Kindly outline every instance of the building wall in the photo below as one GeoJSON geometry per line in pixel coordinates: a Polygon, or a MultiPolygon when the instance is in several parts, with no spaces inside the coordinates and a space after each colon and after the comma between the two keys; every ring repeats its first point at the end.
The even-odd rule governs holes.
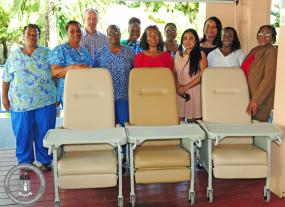
{"type": "Polygon", "coordinates": [[[240,0],[238,5],[237,7],[238,13],[237,18],[237,24],[238,34],[239,34],[242,46],[245,52],[249,52],[251,48],[252,48],[257,45],[256,36],[258,30],[261,25],[270,24],[271,4],[271,0],[249,0],[251,1],[245,0],[240,0]]]}
{"type": "Polygon", "coordinates": [[[229,26],[235,27],[235,15],[236,5],[233,3],[207,3],[206,12],[206,18],[213,16],[217,16],[222,22],[223,27],[228,26],[229,26]]]}
{"type": "Polygon", "coordinates": [[[270,22],[271,4],[271,0],[240,0],[238,4],[230,3],[204,3],[206,6],[201,7],[203,8],[205,7],[206,14],[205,17],[206,19],[211,16],[217,16],[221,21],[223,26],[230,26],[235,27],[239,36],[241,43],[242,48],[246,53],[257,44],[256,38],[256,34],[260,26],[265,24],[269,24],[270,22]]]}

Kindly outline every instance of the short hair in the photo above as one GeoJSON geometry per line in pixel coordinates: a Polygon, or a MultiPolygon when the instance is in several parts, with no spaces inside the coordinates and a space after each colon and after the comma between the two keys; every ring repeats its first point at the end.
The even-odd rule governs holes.
{"type": "MultiPolygon", "coordinates": [[[[98,19],[98,14],[99,16],[98,10],[94,8],[89,8],[85,10],[84,15],[84,20],[85,20],[87,13],[92,12],[96,14],[97,18],[98,19]]],[[[97,20],[97,21],[98,21],[98,20],[97,20]]]]}
{"type": "Polygon", "coordinates": [[[29,23],[31,24],[26,25],[23,30],[23,34],[25,34],[25,32],[28,28],[32,28],[36,30],[37,30],[39,37],[41,35],[41,31],[38,25],[37,24],[33,24],[29,23]]]}
{"type": "Polygon", "coordinates": [[[118,25],[117,25],[111,24],[113,25],[109,25],[107,29],[107,33],[109,29],[114,29],[118,32],[120,33],[120,29],[118,25]]]}
{"type": "Polygon", "coordinates": [[[257,37],[258,37],[258,33],[260,33],[260,31],[264,28],[269,28],[271,30],[273,43],[277,42],[276,41],[276,39],[277,33],[275,27],[271,25],[262,25],[259,29],[257,33],[257,37]]]}
{"type": "Polygon", "coordinates": [[[69,26],[73,24],[77,25],[80,29],[81,28],[81,24],[77,21],[75,20],[71,20],[66,24],[65,28],[67,32],[69,27],[69,26]]]}
{"type": "Polygon", "coordinates": [[[201,43],[205,42],[207,39],[206,40],[205,29],[206,23],[210,20],[214,21],[216,25],[217,31],[217,35],[214,40],[213,43],[213,44],[217,46],[220,45],[221,39],[222,24],[220,20],[217,17],[213,16],[211,17],[210,17],[204,22],[203,31],[203,38],[201,39],[201,43]]]}
{"type": "MultiPolygon", "coordinates": [[[[227,30],[231,30],[233,33],[233,40],[231,48],[233,52],[234,51],[235,51],[241,48],[241,45],[239,40],[238,35],[236,31],[233,27],[225,27],[221,30],[224,32],[227,30]]],[[[223,46],[222,40],[221,42],[222,43],[218,46],[221,47],[223,46]]]]}
{"type": "Polygon", "coordinates": [[[136,17],[131,17],[133,18],[130,18],[128,23],[129,25],[135,23],[141,24],[141,23],[140,19],[136,17]]]}
{"type": "Polygon", "coordinates": [[[164,32],[168,26],[173,26],[177,31],[177,28],[175,24],[171,22],[169,23],[167,23],[164,28],[164,32]]]}
{"type": "Polygon", "coordinates": [[[140,44],[142,49],[144,50],[148,50],[149,49],[149,45],[147,41],[147,31],[151,29],[153,29],[157,31],[159,38],[159,42],[157,48],[158,50],[163,51],[164,45],[163,39],[161,33],[156,25],[151,25],[149,26],[145,29],[143,34],[140,40],[140,44]]]}

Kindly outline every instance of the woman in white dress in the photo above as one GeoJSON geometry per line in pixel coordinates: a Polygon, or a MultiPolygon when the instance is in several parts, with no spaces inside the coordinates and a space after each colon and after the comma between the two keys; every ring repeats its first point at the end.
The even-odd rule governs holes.
{"type": "Polygon", "coordinates": [[[222,31],[222,41],[220,46],[216,49],[209,53],[208,58],[207,56],[208,62],[208,67],[240,67],[245,57],[245,55],[240,48],[240,41],[239,41],[237,33],[235,29],[231,27],[224,27],[222,31]]]}

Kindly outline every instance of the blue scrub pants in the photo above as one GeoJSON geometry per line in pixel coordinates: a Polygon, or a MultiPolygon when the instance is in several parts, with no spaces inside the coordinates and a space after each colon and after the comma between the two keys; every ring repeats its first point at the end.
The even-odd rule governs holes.
{"type": "Polygon", "coordinates": [[[128,107],[128,101],[126,100],[115,100],[115,120],[116,124],[119,124],[124,127],[125,126],[125,122],[128,122],[129,118],[128,107]]]}
{"type": "Polygon", "coordinates": [[[35,161],[33,143],[35,144],[35,150],[36,160],[41,163],[45,165],[50,164],[52,160],[52,156],[48,156],[48,150],[43,145],[43,140],[46,133],[49,129],[54,129],[56,121],[56,106],[57,105],[53,104],[48,106],[29,111],[21,112],[15,112],[11,110],[12,129],[16,138],[16,156],[19,164],[24,163],[32,163],[35,161]]]}

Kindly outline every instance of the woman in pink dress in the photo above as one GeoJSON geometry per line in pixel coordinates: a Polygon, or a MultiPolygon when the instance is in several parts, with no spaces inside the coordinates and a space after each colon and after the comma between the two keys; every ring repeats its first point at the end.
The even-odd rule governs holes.
{"type": "Polygon", "coordinates": [[[200,85],[202,73],[207,66],[208,65],[206,55],[200,48],[199,38],[196,31],[193,29],[186,29],[181,38],[181,43],[179,47],[179,50],[176,54],[174,61],[174,77],[175,77],[178,96],[177,95],[179,114],[180,120],[186,119],[190,122],[194,122],[202,117],[201,110],[201,102],[200,85]],[[190,100],[187,99],[188,93],[190,96],[190,100]]]}
{"type": "Polygon", "coordinates": [[[135,56],[134,63],[134,68],[155,67],[163,67],[168,68],[173,71],[173,61],[170,54],[166,51],[163,51],[164,44],[163,41],[161,33],[155,24],[154,26],[148,26],[145,30],[140,40],[141,44],[141,46],[144,51],[139,53],[135,56]]]}

